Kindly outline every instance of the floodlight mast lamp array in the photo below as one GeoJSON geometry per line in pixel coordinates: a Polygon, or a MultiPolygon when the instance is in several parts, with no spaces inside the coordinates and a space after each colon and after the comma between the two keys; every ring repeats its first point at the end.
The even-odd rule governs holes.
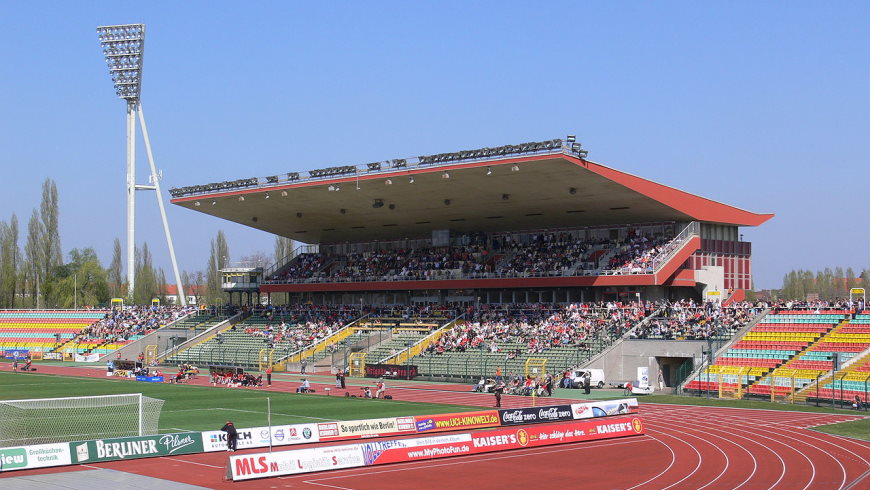
{"type": "Polygon", "coordinates": [[[98,36],[117,95],[127,102],[126,120],[127,130],[127,262],[128,297],[132,304],[135,287],[135,191],[140,190],[156,190],[157,199],[175,277],[179,300],[185,307],[187,303],[179,272],[160,187],[160,177],[157,173],[140,100],[145,28],[145,24],[128,24],[126,25],[104,26],[97,27],[98,36]],[[135,175],[136,122],[137,114],[141,124],[151,172],[151,185],[137,185],[135,175]]]}

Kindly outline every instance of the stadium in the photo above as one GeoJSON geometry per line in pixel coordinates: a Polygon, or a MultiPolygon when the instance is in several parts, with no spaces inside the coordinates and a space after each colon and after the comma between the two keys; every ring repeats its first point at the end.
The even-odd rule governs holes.
{"type": "Polygon", "coordinates": [[[683,190],[659,181],[653,166],[642,176],[593,161],[575,134],[530,137],[525,142],[483,141],[460,150],[445,148],[397,158],[385,144],[383,159],[305,170],[277,163],[268,176],[195,180],[169,190],[171,208],[191,220],[241,225],[251,238],[264,231],[281,244],[271,264],[228,264],[213,240],[208,279],[192,285],[180,272],[140,98],[145,25],[98,26],[97,33],[116,93],[126,104],[127,279],[122,278],[121,244],[116,239],[111,277],[94,256],[92,275],[106,273],[105,291],[93,305],[79,307],[80,282],[93,277],[69,273],[60,252],[56,187],[46,178],[41,206],[28,226],[27,264],[18,285],[17,230],[0,220],[0,270],[5,288],[11,269],[10,309],[0,310],[0,482],[3,488],[323,488],[355,489],[472,487],[477,488],[866,488],[870,478],[870,316],[863,289],[846,280],[837,300],[798,293],[789,301],[755,295],[752,246],[743,233],[775,217],[704,197],[712,188],[699,177],[683,190]],[[136,249],[136,192],[154,190],[176,282],[156,297],[140,285],[158,278],[144,273],[148,248],[136,249]],[[52,285],[40,283],[54,268],[72,288],[72,308],[45,308],[52,285]],[[137,124],[141,126],[150,171],[148,185],[136,181],[137,124]]]}
{"type": "Polygon", "coordinates": [[[228,305],[125,307],[91,311],[3,311],[3,350],[28,361],[28,371],[2,375],[17,393],[33,393],[31,400],[4,403],[3,477],[55,484],[69,478],[105,478],[85,471],[123,471],[130,484],[190,484],[214,488],[256,485],[260,478],[278,479],[280,486],[405,487],[437,467],[437,485],[471,483],[481,471],[496,487],[520,485],[516,475],[505,481],[504,460],[566,468],[551,475],[553,486],[573,486],[575,459],[604,467],[629,455],[633,472],[586,479],[593,486],[641,487],[774,484],[786,475],[790,484],[855,486],[867,476],[868,443],[807,430],[816,425],[865,419],[845,411],[855,398],[866,400],[870,375],[870,312],[857,307],[752,303],[744,300],[751,283],[751,244],[741,240],[740,227],[761,225],[773,215],[752,213],[594,163],[571,136],[558,139],[184,187],[170,190],[174,204],[303,242],[289,257],[267,269],[236,267],[221,270],[228,305]],[[216,428],[225,417],[240,427],[240,455],[222,456],[227,438],[216,428]],[[79,430],[79,410],[117,423],[79,430]],[[644,402],[649,395],[681,394],[673,406],[644,402]],[[748,424],[777,427],[778,437],[744,429],[748,424]],[[750,409],[771,402],[793,411],[777,413],[750,409]],[[82,384],[102,398],[81,397],[69,384],[82,384]],[[60,463],[44,463],[39,451],[61,452],[60,463]],[[78,463],[74,472],[37,468],[78,463]],[[15,459],[19,447],[39,459],[15,459]],[[285,444],[311,444],[313,448],[284,450],[285,444]],[[117,325],[136,325],[118,336],[117,325]],[[449,470],[433,459],[448,457],[449,470]],[[371,442],[340,445],[363,437],[371,442]],[[390,462],[387,472],[371,466],[390,462]],[[587,379],[600,372],[591,390],[587,379]],[[331,456],[334,466],[316,463],[331,456]],[[449,431],[439,437],[424,431],[449,431]]]}

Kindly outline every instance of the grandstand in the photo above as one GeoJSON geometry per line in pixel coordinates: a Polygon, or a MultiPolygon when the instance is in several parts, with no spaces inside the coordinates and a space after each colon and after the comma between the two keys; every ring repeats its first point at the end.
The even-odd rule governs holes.
{"type": "Polygon", "coordinates": [[[70,347],[76,353],[103,346],[103,342],[85,343],[77,343],[73,340],[86,328],[96,323],[105,317],[107,311],[99,310],[2,310],[0,314],[0,350],[23,350],[33,352],[45,353],[70,347]]]}
{"type": "Polygon", "coordinates": [[[743,336],[730,345],[709,365],[701,370],[683,386],[689,392],[726,392],[793,402],[832,400],[848,403],[857,395],[866,400],[870,387],[870,317],[866,312],[851,316],[848,310],[835,308],[823,310],[787,310],[767,315],[743,336]]]}
{"type": "MultiPolygon", "coordinates": [[[[195,185],[170,190],[174,204],[305,243],[289,256],[262,271],[262,283],[250,284],[265,304],[384,307],[398,309],[450,305],[458,314],[435,321],[408,322],[382,314],[334,325],[329,336],[288,345],[284,336],[269,341],[268,326],[247,318],[233,330],[195,345],[173,360],[198,358],[248,363],[265,348],[276,363],[335,361],[353,352],[365,352],[367,362],[414,363],[429,377],[464,378],[496,369],[515,373],[529,357],[546,358],[559,369],[587,363],[624,338],[704,341],[713,337],[725,342],[750,319],[748,313],[739,318],[720,316],[718,306],[690,321],[659,310],[659,305],[688,301],[697,309],[708,299],[725,306],[742,300],[751,283],[751,244],[741,239],[740,227],[761,225],[773,215],[751,213],[589,161],[572,138],[327,168],[250,179],[195,185]],[[516,335],[499,334],[484,345],[460,352],[442,345],[457,329],[484,329],[516,319],[490,319],[479,316],[486,308],[521,304],[546,304],[563,313],[574,304],[601,310],[574,319],[571,327],[585,336],[556,341],[545,333],[563,320],[556,311],[523,325],[516,335]],[[607,323],[607,328],[587,328],[599,320],[607,323]],[[379,330],[377,343],[365,334],[379,330]],[[690,330],[674,328],[677,323],[690,325],[690,330]]],[[[291,330],[307,328],[293,322],[291,330]]],[[[661,369],[655,360],[647,367],[661,369]]]]}

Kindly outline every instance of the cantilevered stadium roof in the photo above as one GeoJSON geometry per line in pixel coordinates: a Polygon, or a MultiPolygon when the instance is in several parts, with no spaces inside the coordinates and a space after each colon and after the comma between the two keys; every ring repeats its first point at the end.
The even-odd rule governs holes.
{"type": "Polygon", "coordinates": [[[472,231],[514,231],[550,228],[677,221],[696,221],[743,226],[758,226],[774,215],[753,213],[638,177],[585,159],[585,152],[558,139],[544,142],[371,163],[363,166],[331,167],[301,174],[296,173],[172,189],[172,203],[305,243],[348,242],[430,237],[433,230],[472,231]]]}

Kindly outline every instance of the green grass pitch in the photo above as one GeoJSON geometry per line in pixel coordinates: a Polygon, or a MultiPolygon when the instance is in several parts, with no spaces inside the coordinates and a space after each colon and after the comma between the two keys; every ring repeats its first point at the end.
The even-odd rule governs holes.
{"type": "Polygon", "coordinates": [[[275,425],[432,414],[481,410],[477,407],[409,402],[396,400],[379,400],[263,391],[246,388],[231,389],[220,387],[150,383],[134,383],[122,380],[77,378],[52,375],[0,373],[0,400],[139,393],[165,401],[160,418],[159,428],[161,433],[185,431],[217,430],[230,418],[238,428],[267,426],[267,398],[271,398],[271,423],[275,425]]]}

